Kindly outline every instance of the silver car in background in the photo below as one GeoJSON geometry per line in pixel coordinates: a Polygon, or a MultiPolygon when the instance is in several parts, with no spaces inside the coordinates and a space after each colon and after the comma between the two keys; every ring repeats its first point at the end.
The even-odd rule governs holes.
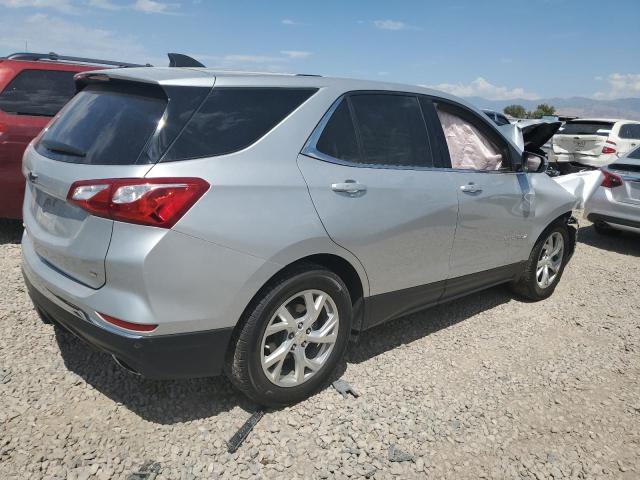
{"type": "Polygon", "coordinates": [[[24,209],[23,268],[27,288],[42,319],[60,326],[109,354],[123,367],[150,378],[179,378],[227,374],[236,386],[260,405],[281,405],[301,400],[324,384],[342,356],[349,338],[388,320],[498,284],[509,283],[517,293],[535,301],[551,296],[574,249],[575,229],[570,220],[574,198],[544,173],[544,158],[523,151],[504,137],[486,115],[456,97],[414,86],[310,76],[224,73],[194,68],[133,68],[80,74],[77,80],[80,92],[26,151],[22,168],[27,181],[24,209]]]}
{"type": "Polygon", "coordinates": [[[586,201],[583,216],[594,223],[594,227],[598,233],[611,235],[624,231],[640,233],[640,146],[611,164],[601,169],[601,183],[586,201]]]}

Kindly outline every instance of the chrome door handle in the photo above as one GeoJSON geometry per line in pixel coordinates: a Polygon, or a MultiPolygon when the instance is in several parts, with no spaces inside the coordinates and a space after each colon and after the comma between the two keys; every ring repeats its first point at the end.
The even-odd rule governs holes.
{"type": "Polygon", "coordinates": [[[482,188],[474,184],[470,184],[466,185],[460,186],[460,190],[463,192],[468,193],[477,193],[482,192],[482,188]]]}
{"type": "Polygon", "coordinates": [[[337,192],[353,194],[366,191],[367,188],[366,185],[362,184],[352,181],[347,180],[347,181],[340,183],[333,183],[330,188],[335,192],[337,192]]]}

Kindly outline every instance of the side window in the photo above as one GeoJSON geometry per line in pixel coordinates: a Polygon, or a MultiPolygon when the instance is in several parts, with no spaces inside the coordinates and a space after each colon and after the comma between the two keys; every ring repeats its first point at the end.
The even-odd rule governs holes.
{"type": "Polygon", "coordinates": [[[353,162],[359,162],[360,159],[355,128],[351,116],[347,100],[343,99],[330,118],[316,144],[316,149],[320,152],[337,159],[353,162]]]}
{"type": "Polygon", "coordinates": [[[509,167],[506,157],[505,149],[501,149],[495,134],[474,115],[463,108],[445,103],[437,103],[436,107],[439,120],[442,126],[450,156],[452,168],[457,169],[493,171],[509,167]]]}
{"type": "Polygon", "coordinates": [[[76,72],[40,70],[23,70],[14,78],[0,94],[0,110],[13,114],[40,116],[54,116],[76,93],[73,77],[76,72]]]}
{"type": "Polygon", "coordinates": [[[352,106],[361,143],[362,153],[362,162],[366,164],[395,167],[433,167],[433,162],[426,127],[418,100],[415,96],[383,94],[356,94],[349,97],[352,106]]]}
{"type": "Polygon", "coordinates": [[[227,154],[244,149],[259,140],[318,90],[312,89],[219,87],[214,89],[188,123],[183,131],[161,161],[182,160],[227,154]]]}
{"type": "Polygon", "coordinates": [[[623,124],[620,129],[619,137],[625,139],[631,139],[640,140],[640,124],[623,124]]]}

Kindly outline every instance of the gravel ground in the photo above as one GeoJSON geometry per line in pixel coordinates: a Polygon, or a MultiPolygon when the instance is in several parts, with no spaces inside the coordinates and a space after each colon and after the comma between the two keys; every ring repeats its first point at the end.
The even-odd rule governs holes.
{"type": "Polygon", "coordinates": [[[343,399],[332,387],[293,407],[267,413],[235,455],[227,453],[225,442],[256,408],[234,391],[225,378],[164,382],[143,380],[119,370],[106,355],[94,352],[74,338],[38,321],[21,281],[19,226],[3,222],[0,226],[0,458],[0,479],[50,478],[87,479],[298,478],[506,478],[513,479],[605,478],[640,479],[640,281],[640,237],[627,235],[617,238],[599,237],[590,225],[582,226],[576,254],[553,297],[536,305],[513,299],[504,287],[496,288],[387,324],[363,335],[359,344],[352,346],[338,374],[350,383],[361,396],[343,399]]]}

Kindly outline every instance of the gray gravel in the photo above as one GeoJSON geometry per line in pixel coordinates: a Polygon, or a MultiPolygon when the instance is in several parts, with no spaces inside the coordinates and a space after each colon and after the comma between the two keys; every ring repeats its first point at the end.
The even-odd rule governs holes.
{"type": "Polygon", "coordinates": [[[255,407],[235,392],[224,378],[169,382],[141,380],[120,370],[104,354],[96,353],[72,337],[41,323],[32,309],[21,280],[18,225],[1,222],[0,233],[0,479],[50,478],[67,479],[320,478],[493,478],[526,479],[593,478],[640,479],[640,238],[628,235],[617,238],[598,237],[590,226],[581,227],[577,252],[553,298],[534,304],[514,300],[505,288],[496,288],[396,321],[367,333],[352,347],[338,374],[355,388],[360,396],[344,398],[330,388],[291,408],[267,413],[236,454],[227,454],[225,442],[250,415],[255,407]]]}

